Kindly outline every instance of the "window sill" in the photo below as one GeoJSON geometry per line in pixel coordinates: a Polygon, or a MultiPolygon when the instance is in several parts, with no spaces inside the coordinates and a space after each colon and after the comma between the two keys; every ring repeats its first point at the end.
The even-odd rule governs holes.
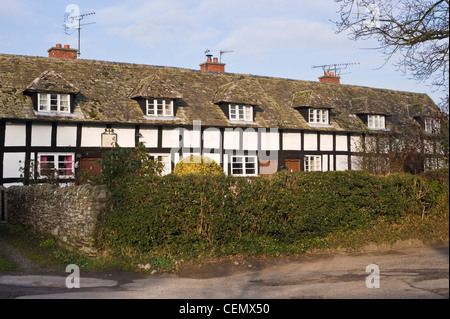
{"type": "Polygon", "coordinates": [[[148,120],[158,120],[169,121],[180,120],[180,118],[173,116],[151,116],[145,115],[144,118],[148,120]]]}
{"type": "Polygon", "coordinates": [[[258,125],[258,123],[254,121],[250,121],[238,120],[228,120],[228,123],[233,124],[239,124],[254,125],[258,125]]]}
{"type": "Polygon", "coordinates": [[[68,112],[59,112],[55,111],[55,112],[42,111],[38,111],[34,110],[34,114],[36,115],[51,116],[55,116],[72,117],[76,117],[76,115],[72,113],[68,112]]]}
{"type": "Polygon", "coordinates": [[[391,130],[388,128],[368,128],[369,130],[374,131],[385,131],[387,132],[391,130]]]}
{"type": "Polygon", "coordinates": [[[326,124],[314,123],[309,123],[307,124],[311,127],[316,127],[329,128],[333,128],[334,126],[330,124],[326,124]]]}

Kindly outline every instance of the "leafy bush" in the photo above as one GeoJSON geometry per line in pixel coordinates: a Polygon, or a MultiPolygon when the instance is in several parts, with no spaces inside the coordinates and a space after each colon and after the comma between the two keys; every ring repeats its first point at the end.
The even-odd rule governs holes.
{"type": "Polygon", "coordinates": [[[154,160],[151,155],[149,155],[143,143],[141,143],[133,149],[121,148],[118,144],[103,156],[100,162],[102,166],[101,176],[98,180],[95,176],[91,177],[90,183],[101,184],[111,186],[120,181],[128,176],[138,176],[147,177],[160,175],[163,169],[163,164],[157,160],[154,160]]]}
{"type": "Polygon", "coordinates": [[[195,174],[209,175],[213,175],[224,174],[223,170],[220,165],[219,165],[214,161],[208,157],[191,155],[190,157],[183,159],[177,163],[175,167],[173,172],[178,175],[195,174]]]}
{"type": "Polygon", "coordinates": [[[440,184],[415,175],[397,174],[384,177],[374,176],[362,171],[347,171],[343,172],[292,173],[280,172],[269,178],[246,179],[223,175],[188,175],[180,176],[172,174],[163,177],[136,175],[128,176],[111,188],[114,200],[114,210],[100,221],[98,231],[98,246],[118,256],[127,256],[132,260],[139,260],[145,257],[155,261],[155,255],[164,256],[164,260],[196,257],[208,255],[253,254],[275,255],[302,251],[312,244],[321,242],[330,234],[337,231],[344,232],[367,228],[381,220],[394,221],[408,214],[420,216],[438,206],[445,196],[446,189],[440,184]]]}

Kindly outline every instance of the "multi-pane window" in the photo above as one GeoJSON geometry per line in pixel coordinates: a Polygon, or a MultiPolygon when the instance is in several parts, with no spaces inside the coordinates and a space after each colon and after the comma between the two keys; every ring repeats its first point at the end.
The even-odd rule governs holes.
{"type": "Polygon", "coordinates": [[[150,154],[150,158],[154,161],[156,161],[156,160],[163,165],[162,175],[166,175],[170,173],[171,173],[171,158],[170,154],[150,154]]]}
{"type": "Polygon", "coordinates": [[[174,105],[173,100],[169,99],[147,99],[146,102],[147,111],[146,115],[151,116],[171,117],[174,116],[173,105],[174,105]]]}
{"type": "Polygon", "coordinates": [[[383,115],[368,115],[368,128],[371,129],[385,129],[385,116],[383,115]]]}
{"type": "Polygon", "coordinates": [[[244,176],[256,176],[257,174],[257,160],[256,156],[233,156],[232,159],[231,167],[232,173],[233,175],[244,176]]]}
{"type": "Polygon", "coordinates": [[[246,121],[253,121],[253,107],[248,105],[238,105],[230,104],[229,107],[229,120],[246,121]]]}
{"type": "Polygon", "coordinates": [[[311,109],[313,108],[309,109],[309,120],[308,118],[309,123],[327,125],[325,124],[329,124],[329,118],[328,113],[329,115],[329,110],[325,109],[311,109]]]}
{"type": "Polygon", "coordinates": [[[52,177],[56,176],[61,177],[74,177],[74,154],[68,154],[54,153],[50,154],[44,153],[38,155],[38,163],[39,173],[41,177],[52,177]]]}
{"type": "Polygon", "coordinates": [[[70,113],[70,94],[64,94],[42,93],[38,93],[38,111],[47,112],[53,112],[70,113]]]}
{"type": "Polygon", "coordinates": [[[440,123],[436,119],[430,118],[425,118],[424,122],[425,126],[425,132],[430,133],[435,133],[439,132],[440,128],[440,123]]]}
{"type": "Polygon", "coordinates": [[[320,171],[322,170],[321,165],[321,156],[305,156],[304,161],[304,170],[307,171],[320,171]]]}

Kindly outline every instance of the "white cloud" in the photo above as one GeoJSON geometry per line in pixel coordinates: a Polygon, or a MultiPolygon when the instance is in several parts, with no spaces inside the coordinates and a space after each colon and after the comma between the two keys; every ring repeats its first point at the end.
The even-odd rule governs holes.
{"type": "Polygon", "coordinates": [[[162,44],[185,43],[191,41],[203,41],[214,36],[215,32],[214,28],[208,26],[203,23],[195,7],[187,6],[185,2],[180,0],[170,1],[157,0],[149,2],[133,2],[103,9],[98,11],[99,22],[106,26],[107,33],[113,35],[146,44],[150,46],[154,46],[162,44]]]}
{"type": "Polygon", "coordinates": [[[325,10],[329,11],[333,6],[329,4],[329,0],[318,0],[314,6],[303,1],[293,0],[259,0],[258,2],[246,0],[229,0],[225,1],[211,0],[157,0],[149,1],[135,0],[108,7],[97,11],[98,22],[105,26],[108,34],[153,46],[164,44],[177,44],[181,46],[189,45],[190,47],[201,45],[206,47],[213,45],[231,46],[242,49],[248,44],[253,44],[250,54],[257,52],[268,45],[285,45],[292,44],[296,41],[308,41],[316,39],[315,35],[323,36],[327,33],[333,33],[332,29],[323,22],[309,21],[299,18],[309,14],[316,15],[325,10]]]}
{"type": "Polygon", "coordinates": [[[323,50],[329,50],[330,47],[340,46],[345,37],[339,35],[335,35],[330,26],[324,23],[302,19],[285,18],[263,19],[258,18],[249,20],[244,24],[231,31],[225,39],[218,44],[219,47],[223,47],[232,48],[238,51],[243,55],[264,58],[276,51],[285,50],[296,50],[304,53],[308,50],[312,51],[323,50]]]}

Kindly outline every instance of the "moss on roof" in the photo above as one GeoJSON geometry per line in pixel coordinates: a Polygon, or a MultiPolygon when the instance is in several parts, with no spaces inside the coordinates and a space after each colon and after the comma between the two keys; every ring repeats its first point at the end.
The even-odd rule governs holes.
{"type": "Polygon", "coordinates": [[[177,125],[192,125],[194,120],[201,120],[202,126],[226,127],[231,126],[246,126],[239,124],[231,124],[216,103],[239,103],[255,105],[255,119],[258,127],[308,130],[312,129],[299,112],[294,107],[308,102],[300,102],[309,95],[309,103],[314,107],[332,108],[331,127],[320,129],[336,131],[362,130],[365,126],[359,119],[351,116],[354,112],[355,102],[362,97],[368,102],[364,104],[365,112],[385,112],[392,115],[390,121],[394,127],[398,125],[407,125],[409,111],[413,106],[422,114],[437,111],[437,107],[428,95],[424,94],[346,85],[331,85],[326,83],[226,73],[214,73],[178,68],[125,63],[108,62],[95,60],[59,59],[0,54],[0,117],[10,119],[37,119],[48,120],[50,117],[34,112],[31,98],[25,94],[43,90],[47,92],[54,90],[75,94],[75,110],[72,116],[52,116],[50,121],[152,124],[177,125]],[[177,98],[182,97],[174,120],[166,121],[145,118],[137,100],[132,98],[137,96],[177,98]],[[301,94],[297,97],[297,92],[311,92],[301,94]]]}
{"type": "Polygon", "coordinates": [[[165,81],[161,79],[158,75],[152,75],[145,78],[140,82],[138,86],[131,95],[131,98],[136,98],[140,97],[145,98],[157,98],[178,99],[182,99],[182,94],[177,91],[174,87],[165,81]]]}
{"type": "Polygon", "coordinates": [[[77,94],[81,91],[72,84],[66,80],[59,74],[51,70],[47,70],[42,73],[31,83],[26,87],[25,92],[55,93],[77,94]]]}
{"type": "Polygon", "coordinates": [[[251,105],[258,105],[258,106],[262,104],[260,100],[264,98],[264,92],[257,92],[258,85],[254,79],[248,79],[244,78],[226,84],[220,87],[216,92],[213,99],[213,103],[231,103],[251,105]]]}

